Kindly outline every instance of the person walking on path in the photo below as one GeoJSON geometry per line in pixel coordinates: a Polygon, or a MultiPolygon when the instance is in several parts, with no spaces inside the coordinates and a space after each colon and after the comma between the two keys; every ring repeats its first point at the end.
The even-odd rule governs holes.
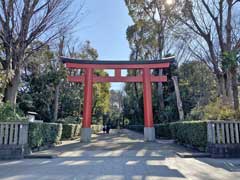
{"type": "Polygon", "coordinates": [[[107,134],[111,133],[110,132],[110,124],[107,124],[106,131],[107,134]]]}
{"type": "Polygon", "coordinates": [[[103,127],[103,133],[105,134],[107,130],[107,126],[105,124],[103,127]]]}

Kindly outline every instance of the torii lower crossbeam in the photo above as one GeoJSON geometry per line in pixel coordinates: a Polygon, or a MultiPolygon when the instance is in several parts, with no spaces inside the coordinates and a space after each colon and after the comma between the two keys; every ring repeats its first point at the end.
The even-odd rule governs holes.
{"type": "Polygon", "coordinates": [[[63,57],[61,59],[68,69],[84,69],[84,75],[80,76],[68,76],[68,80],[71,82],[80,83],[84,83],[84,103],[83,118],[81,134],[81,142],[89,142],[91,139],[92,103],[93,87],[93,83],[116,82],[134,82],[143,83],[144,107],[144,137],[145,141],[155,141],[155,132],[153,120],[152,97],[152,83],[157,82],[167,82],[167,76],[154,76],[150,73],[152,69],[162,69],[169,68],[171,63],[174,59],[173,57],[161,60],[162,61],[96,61],[82,60],[72,59],[63,57]],[[115,75],[112,77],[102,77],[94,75],[94,69],[112,69],[115,71],[115,75]],[[121,74],[121,70],[127,70],[136,69],[140,71],[140,75],[136,76],[131,76],[123,77],[121,74]]]}

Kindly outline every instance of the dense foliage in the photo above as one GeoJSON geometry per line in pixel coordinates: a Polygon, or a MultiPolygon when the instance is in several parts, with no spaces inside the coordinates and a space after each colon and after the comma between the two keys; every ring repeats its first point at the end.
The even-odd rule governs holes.
{"type": "MultiPolygon", "coordinates": [[[[179,80],[179,86],[184,114],[187,119],[192,119],[200,111],[201,116],[196,117],[202,119],[208,118],[215,119],[231,119],[238,117],[239,105],[238,91],[239,63],[239,24],[237,24],[240,16],[237,10],[240,6],[239,2],[229,1],[224,0],[219,2],[217,1],[171,1],[169,4],[164,1],[152,0],[148,1],[136,0],[124,0],[134,24],[128,27],[127,32],[127,37],[131,51],[130,60],[135,61],[160,59],[170,54],[176,56],[177,68],[171,70],[170,73],[164,72],[152,71],[154,75],[168,74],[169,84],[153,84],[153,91],[154,122],[159,123],[177,121],[180,117],[177,116],[179,109],[171,82],[171,76],[178,76],[179,80]],[[227,21],[220,17],[227,17],[227,21]],[[233,39],[234,34],[238,34],[233,39]]],[[[124,106],[124,113],[126,118],[130,120],[130,124],[143,124],[143,107],[141,85],[137,84],[127,84],[125,87],[126,94],[124,106]]],[[[131,72],[137,74],[140,72],[131,72]]]]}
{"type": "Polygon", "coordinates": [[[192,110],[188,116],[187,119],[202,120],[239,120],[239,112],[234,111],[231,106],[222,104],[219,99],[217,101],[209,103],[208,105],[204,106],[196,107],[193,109],[192,110]]]}
{"type": "MultiPolygon", "coordinates": [[[[29,111],[33,111],[38,113],[37,118],[45,121],[46,122],[54,122],[55,104],[57,99],[58,101],[57,113],[59,119],[63,119],[67,118],[72,119],[72,117],[80,118],[83,113],[83,99],[84,95],[83,90],[83,84],[71,83],[66,80],[67,73],[74,75],[82,75],[84,71],[69,70],[69,73],[58,60],[51,60],[54,59],[58,59],[56,52],[52,50],[47,46],[37,53],[29,57],[29,63],[22,77],[23,82],[21,87],[19,90],[18,103],[20,108],[26,113],[29,111]],[[56,96],[57,88],[59,88],[58,96],[56,96]]],[[[94,84],[93,116],[99,117],[103,114],[109,111],[109,95],[110,83],[101,83],[99,84],[94,84]]],[[[90,42],[86,41],[81,47],[78,52],[69,52],[71,56],[78,58],[92,60],[96,60],[98,56],[97,50],[91,47],[90,42]]],[[[108,74],[102,70],[97,70],[93,73],[98,76],[108,76],[108,74]]],[[[97,119],[95,123],[101,120],[97,119]]]]}
{"type": "Polygon", "coordinates": [[[27,120],[23,113],[18,109],[14,109],[11,105],[10,103],[0,103],[0,122],[10,122],[25,121],[27,120]]]}
{"type": "Polygon", "coordinates": [[[186,62],[180,65],[179,70],[178,68],[179,83],[181,95],[183,103],[183,107],[185,114],[189,114],[193,108],[203,107],[212,101],[216,101],[217,94],[216,85],[214,77],[210,71],[205,64],[199,61],[193,61],[191,62],[186,62]]]}

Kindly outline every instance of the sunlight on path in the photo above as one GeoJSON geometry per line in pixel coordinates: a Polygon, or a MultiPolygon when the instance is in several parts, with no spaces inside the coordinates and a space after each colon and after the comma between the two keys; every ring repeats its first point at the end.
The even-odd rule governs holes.
{"type": "Polygon", "coordinates": [[[234,173],[229,171],[224,168],[223,164],[225,160],[199,159],[182,159],[175,156],[176,152],[185,151],[182,147],[174,145],[172,141],[164,141],[160,140],[154,143],[145,143],[141,134],[135,133],[127,130],[123,130],[120,132],[113,131],[111,135],[102,134],[94,135],[91,143],[87,144],[83,144],[78,141],[64,142],[63,145],[57,147],[50,150],[41,152],[42,153],[53,153],[58,154],[59,157],[54,159],[42,159],[14,161],[0,161],[0,180],[126,180],[180,180],[184,179],[215,180],[221,180],[240,179],[240,173],[234,173]]]}

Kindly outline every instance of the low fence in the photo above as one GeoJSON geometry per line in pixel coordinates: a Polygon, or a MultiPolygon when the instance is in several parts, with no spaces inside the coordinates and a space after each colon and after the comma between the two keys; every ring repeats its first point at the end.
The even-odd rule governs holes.
{"type": "Polygon", "coordinates": [[[207,126],[208,130],[208,143],[213,144],[239,144],[240,142],[240,122],[232,121],[210,121],[207,126]]]}
{"type": "Polygon", "coordinates": [[[0,126],[0,159],[16,159],[23,158],[24,152],[27,148],[28,144],[28,123],[12,122],[2,123],[1,121],[0,126]]]}
{"type": "Polygon", "coordinates": [[[240,122],[236,121],[210,121],[207,126],[207,130],[208,144],[207,150],[210,154],[211,152],[212,157],[220,157],[218,158],[226,157],[230,158],[231,157],[240,157],[240,122]]]}
{"type": "Polygon", "coordinates": [[[28,142],[28,123],[11,123],[7,122],[9,123],[0,123],[0,145],[26,145],[28,142]]]}

